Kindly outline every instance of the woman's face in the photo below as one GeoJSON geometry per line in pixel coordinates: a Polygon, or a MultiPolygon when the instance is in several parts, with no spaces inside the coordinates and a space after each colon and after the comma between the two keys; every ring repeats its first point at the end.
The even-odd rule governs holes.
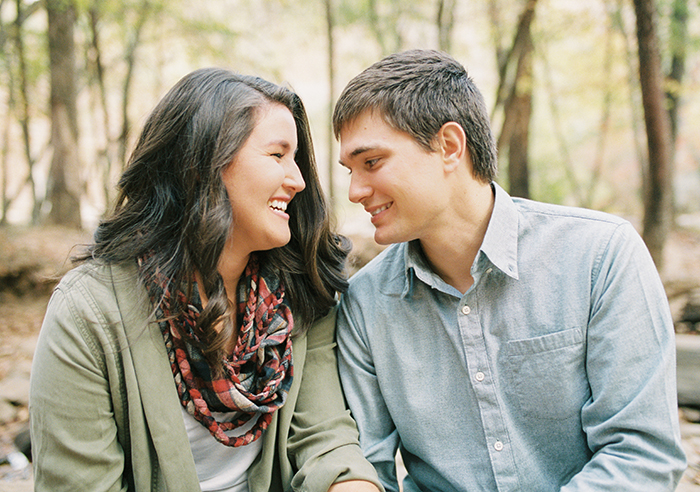
{"type": "Polygon", "coordinates": [[[224,170],[222,175],[233,211],[233,232],[226,245],[226,254],[244,258],[254,251],[261,251],[283,246],[290,240],[289,216],[286,211],[289,203],[306,185],[295,160],[297,138],[295,121],[289,109],[279,103],[270,103],[257,109],[256,124],[251,134],[229,166],[224,170]]]}

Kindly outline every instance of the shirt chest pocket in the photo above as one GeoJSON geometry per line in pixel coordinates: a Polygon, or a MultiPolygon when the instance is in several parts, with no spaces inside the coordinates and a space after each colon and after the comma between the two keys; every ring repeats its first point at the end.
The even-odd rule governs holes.
{"type": "Polygon", "coordinates": [[[511,401],[511,405],[528,416],[542,419],[563,420],[578,415],[584,402],[588,399],[590,392],[585,369],[585,348],[583,335],[580,329],[574,328],[529,339],[515,340],[508,342],[504,348],[505,362],[505,372],[502,376],[504,391],[511,401]]]}

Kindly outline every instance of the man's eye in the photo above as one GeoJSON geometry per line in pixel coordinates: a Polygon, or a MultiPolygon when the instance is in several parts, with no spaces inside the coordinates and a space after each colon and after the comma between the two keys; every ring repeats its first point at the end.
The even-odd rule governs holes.
{"type": "Polygon", "coordinates": [[[284,155],[285,154],[279,153],[272,153],[274,154],[270,154],[274,157],[281,159],[284,155]]]}
{"type": "Polygon", "coordinates": [[[378,159],[370,159],[365,162],[365,165],[369,168],[371,168],[375,166],[378,161],[378,159]]]}

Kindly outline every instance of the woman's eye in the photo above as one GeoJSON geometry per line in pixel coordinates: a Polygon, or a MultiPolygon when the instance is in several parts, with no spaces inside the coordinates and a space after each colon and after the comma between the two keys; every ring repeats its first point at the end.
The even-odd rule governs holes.
{"type": "Polygon", "coordinates": [[[280,159],[285,155],[281,153],[274,153],[270,155],[272,155],[272,156],[277,158],[280,159]]]}
{"type": "Polygon", "coordinates": [[[375,166],[378,161],[378,159],[370,159],[365,162],[365,165],[369,168],[371,168],[375,166]]]}

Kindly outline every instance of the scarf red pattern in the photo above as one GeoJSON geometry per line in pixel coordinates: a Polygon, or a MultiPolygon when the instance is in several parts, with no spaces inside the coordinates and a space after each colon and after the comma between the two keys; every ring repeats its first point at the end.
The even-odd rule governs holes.
{"type": "Polygon", "coordinates": [[[291,332],[293,328],[293,317],[284,297],[284,286],[272,275],[267,280],[261,274],[257,259],[252,256],[239,283],[238,298],[238,315],[242,321],[237,342],[231,356],[222,360],[224,377],[216,378],[201,350],[187,338],[199,341],[194,330],[201,308],[195,285],[195,299],[189,300],[181,290],[170,292],[168,279],[157,273],[151,279],[151,299],[155,305],[158,299],[157,317],[163,336],[179,398],[186,411],[202,424],[222,444],[235,447],[246,445],[258,439],[271,422],[273,413],[284,405],[293,377],[291,332]],[[252,428],[240,436],[230,437],[225,432],[239,427],[254,418],[258,418],[252,428]],[[219,422],[212,414],[212,412],[237,412],[237,417],[232,421],[219,422]],[[179,306],[186,305],[187,309],[179,313],[173,313],[173,295],[177,297],[179,306]],[[181,337],[181,330],[188,337],[181,337]]]}

